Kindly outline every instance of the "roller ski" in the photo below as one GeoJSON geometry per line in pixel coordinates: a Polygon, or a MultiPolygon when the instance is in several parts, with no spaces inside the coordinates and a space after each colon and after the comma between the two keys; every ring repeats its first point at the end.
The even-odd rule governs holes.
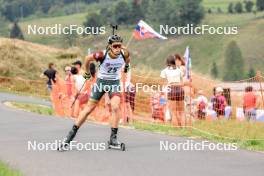
{"type": "Polygon", "coordinates": [[[75,137],[77,132],[79,128],[79,126],[78,128],[75,124],[72,128],[72,129],[68,134],[65,141],[57,148],[57,151],[65,151],[69,149],[70,143],[74,138],[75,137]]]}
{"type": "Polygon", "coordinates": [[[108,149],[114,149],[118,150],[125,151],[125,144],[118,141],[117,138],[117,128],[112,128],[112,132],[110,138],[110,139],[107,144],[108,144],[108,149]]]}

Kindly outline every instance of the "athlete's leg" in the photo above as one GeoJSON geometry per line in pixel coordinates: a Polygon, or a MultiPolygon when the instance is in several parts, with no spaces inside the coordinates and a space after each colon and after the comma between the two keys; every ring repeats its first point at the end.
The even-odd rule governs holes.
{"type": "Polygon", "coordinates": [[[120,144],[117,140],[117,135],[118,129],[119,119],[121,115],[120,108],[120,94],[117,94],[113,96],[112,94],[111,99],[111,118],[112,116],[111,123],[111,128],[110,143],[111,145],[115,145],[116,146],[120,144]]]}
{"type": "Polygon", "coordinates": [[[98,103],[96,103],[89,101],[87,106],[84,107],[84,108],[80,113],[77,119],[76,120],[75,125],[79,127],[85,122],[88,116],[92,113],[95,108],[97,104],[98,103]]]}
{"type": "Polygon", "coordinates": [[[88,104],[79,115],[79,117],[77,118],[75,123],[72,128],[68,134],[66,138],[65,143],[68,144],[73,140],[76,135],[78,130],[83,123],[84,123],[87,118],[89,114],[91,114],[94,109],[95,109],[96,105],[96,104],[90,101],[89,102],[88,104]]]}
{"type": "Polygon", "coordinates": [[[111,115],[112,119],[111,120],[111,124],[112,128],[118,128],[119,119],[121,114],[120,113],[120,96],[116,96],[118,95],[114,96],[111,99],[111,110],[112,114],[111,115]]]}
{"type": "MultiPolygon", "coordinates": [[[[90,115],[95,108],[97,104],[101,98],[104,94],[106,92],[102,91],[99,91],[97,87],[95,85],[92,89],[91,96],[89,100],[88,104],[81,112],[76,120],[76,121],[71,130],[68,134],[66,139],[65,142],[65,143],[69,144],[74,138],[75,137],[77,132],[80,127],[85,121],[87,119],[88,115],[90,115]]],[[[97,84],[101,83],[100,82],[100,80],[97,80],[97,84]]]]}

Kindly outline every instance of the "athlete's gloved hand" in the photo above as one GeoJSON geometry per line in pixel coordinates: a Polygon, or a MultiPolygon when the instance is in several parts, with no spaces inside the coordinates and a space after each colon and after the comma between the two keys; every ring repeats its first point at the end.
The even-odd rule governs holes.
{"type": "Polygon", "coordinates": [[[85,72],[83,76],[86,80],[89,80],[91,77],[91,73],[89,72],[85,72]]]}
{"type": "Polygon", "coordinates": [[[127,73],[129,69],[129,64],[126,64],[124,70],[125,73],[127,73]]]}

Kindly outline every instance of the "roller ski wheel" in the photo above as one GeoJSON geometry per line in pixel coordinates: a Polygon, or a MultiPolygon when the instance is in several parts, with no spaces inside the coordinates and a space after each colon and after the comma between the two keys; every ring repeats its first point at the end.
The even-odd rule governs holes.
{"type": "Polygon", "coordinates": [[[124,143],[112,144],[111,145],[110,141],[108,141],[108,149],[114,149],[124,151],[126,150],[125,145],[124,143]]]}
{"type": "Polygon", "coordinates": [[[57,151],[61,152],[66,151],[67,151],[69,146],[66,144],[64,143],[60,145],[57,149],[57,151]]]}

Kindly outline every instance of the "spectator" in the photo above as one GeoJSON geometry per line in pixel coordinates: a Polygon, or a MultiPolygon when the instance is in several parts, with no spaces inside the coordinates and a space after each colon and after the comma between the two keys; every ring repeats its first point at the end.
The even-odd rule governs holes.
{"type": "Polygon", "coordinates": [[[56,77],[57,71],[55,69],[55,65],[53,63],[49,63],[48,65],[48,69],[43,72],[40,77],[42,77],[46,76],[48,79],[47,84],[47,88],[50,93],[52,90],[52,83],[56,83],[56,77]]]}
{"type": "Polygon", "coordinates": [[[214,109],[216,112],[219,119],[223,119],[223,118],[225,114],[225,108],[227,104],[226,102],[226,98],[223,95],[223,88],[221,87],[217,87],[216,90],[216,95],[214,105],[214,109]]]}
{"type": "Polygon", "coordinates": [[[80,68],[82,64],[80,61],[77,61],[72,64],[75,65],[71,68],[71,72],[73,76],[73,79],[75,91],[75,97],[77,98],[74,104],[74,111],[73,115],[74,117],[78,117],[81,107],[83,104],[87,103],[88,99],[88,95],[84,85],[85,83],[85,79],[81,73],[81,69],[80,68]]]}
{"type": "Polygon", "coordinates": [[[66,73],[65,81],[67,93],[67,95],[71,100],[73,93],[73,77],[71,72],[71,68],[70,66],[66,66],[65,69],[65,75],[66,73]]]}
{"type": "Polygon", "coordinates": [[[164,106],[161,94],[159,92],[155,92],[151,98],[151,105],[152,113],[152,117],[155,121],[164,122],[165,118],[164,117],[164,110],[165,106],[164,106]]]}
{"type": "Polygon", "coordinates": [[[167,63],[167,67],[163,70],[161,72],[160,77],[164,79],[164,80],[168,86],[168,94],[167,92],[168,102],[169,107],[172,117],[172,122],[173,126],[176,126],[181,127],[185,124],[184,113],[184,91],[183,87],[184,85],[183,81],[184,73],[184,66],[185,64],[183,60],[179,54],[175,54],[177,55],[172,55],[168,57],[166,63],[167,63]]]}
{"type": "Polygon", "coordinates": [[[77,69],[78,74],[83,74],[83,70],[81,69],[82,65],[82,62],[79,60],[76,61],[71,64],[77,69]]]}
{"type": "Polygon", "coordinates": [[[133,114],[135,107],[135,100],[136,90],[134,85],[130,82],[126,87],[125,97],[125,101],[127,112],[127,122],[131,121],[129,120],[132,119],[133,119],[133,114]]]}
{"type": "Polygon", "coordinates": [[[249,86],[245,88],[245,93],[243,99],[243,108],[245,116],[247,120],[247,121],[251,121],[255,122],[256,120],[256,113],[257,101],[257,97],[253,91],[253,87],[251,86],[249,86]]]}
{"type": "Polygon", "coordinates": [[[202,90],[200,90],[198,91],[197,104],[197,118],[201,120],[204,120],[206,116],[206,112],[208,104],[208,100],[207,99],[204,95],[204,94],[202,90]]]}

